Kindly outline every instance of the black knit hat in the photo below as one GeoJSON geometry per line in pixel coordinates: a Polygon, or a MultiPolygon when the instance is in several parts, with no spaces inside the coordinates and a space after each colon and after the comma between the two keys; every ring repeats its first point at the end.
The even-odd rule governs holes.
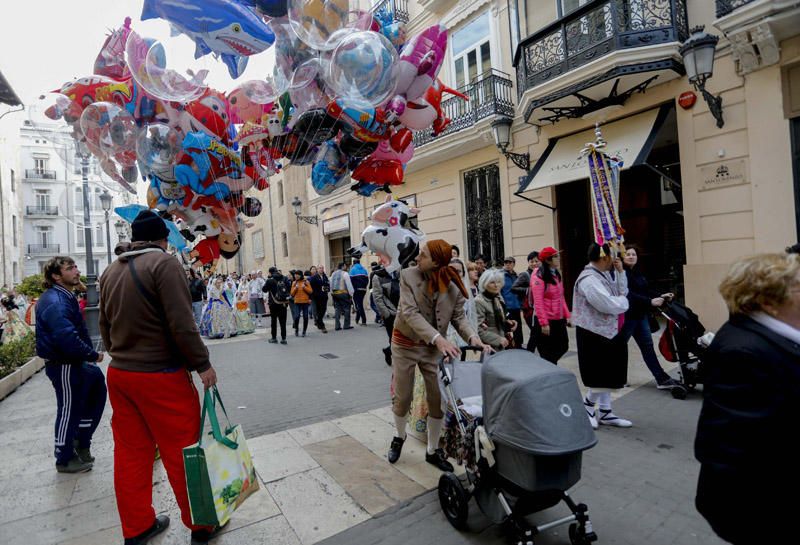
{"type": "Polygon", "coordinates": [[[163,220],[156,214],[149,210],[142,210],[132,223],[132,242],[143,241],[147,242],[152,241],[158,241],[168,238],[169,231],[163,220]]]}

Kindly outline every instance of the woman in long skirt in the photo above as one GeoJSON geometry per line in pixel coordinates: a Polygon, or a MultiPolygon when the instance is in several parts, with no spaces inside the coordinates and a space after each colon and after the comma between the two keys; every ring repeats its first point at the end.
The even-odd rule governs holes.
{"type": "Polygon", "coordinates": [[[619,417],[613,413],[611,406],[611,392],[623,387],[627,381],[627,343],[620,334],[625,312],[628,308],[626,276],[623,271],[622,261],[618,258],[612,258],[610,246],[593,243],[589,250],[589,263],[577,279],[574,290],[572,319],[576,329],[579,369],[583,384],[589,388],[584,402],[588,416],[593,429],[600,424],[627,428],[633,425],[631,421],[619,417]],[[595,405],[599,406],[599,411],[595,412],[595,405]],[[616,273],[611,276],[612,269],[616,273]]]}
{"type": "Polygon", "coordinates": [[[244,334],[253,333],[255,330],[255,325],[249,311],[249,291],[246,285],[243,290],[241,285],[237,293],[235,316],[236,328],[238,334],[244,334]]]}
{"type": "Polygon", "coordinates": [[[233,309],[232,300],[228,295],[228,290],[226,290],[221,277],[218,277],[208,291],[209,300],[202,317],[200,331],[203,336],[214,339],[231,337],[237,334],[233,309]]]}

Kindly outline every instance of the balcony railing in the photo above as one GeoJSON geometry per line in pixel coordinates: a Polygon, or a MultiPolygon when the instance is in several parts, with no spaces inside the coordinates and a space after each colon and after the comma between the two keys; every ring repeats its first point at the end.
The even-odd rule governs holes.
{"type": "Polygon", "coordinates": [[[26,206],[26,215],[33,216],[58,216],[58,206],[26,206]]]}
{"type": "Polygon", "coordinates": [[[756,0],[716,0],[716,14],[717,18],[719,18],[729,14],[738,8],[756,0]]]}
{"type": "Polygon", "coordinates": [[[414,131],[413,140],[415,147],[421,146],[447,135],[474,125],[480,120],[491,116],[500,115],[510,117],[514,117],[514,108],[512,82],[509,75],[494,69],[479,76],[471,83],[457,89],[469,97],[469,101],[453,96],[442,101],[441,108],[443,115],[450,119],[450,123],[438,136],[434,137],[430,129],[414,131]]]}
{"type": "Polygon", "coordinates": [[[26,178],[33,179],[37,179],[56,180],[56,171],[52,170],[36,169],[26,169],[25,174],[26,178]]]}
{"type": "Polygon", "coordinates": [[[28,244],[28,254],[34,255],[51,254],[60,254],[60,244],[28,244]]]}
{"type": "Polygon", "coordinates": [[[382,0],[374,9],[376,12],[381,9],[386,9],[393,15],[393,19],[397,22],[408,23],[409,19],[408,4],[407,0],[382,0]]]}
{"type": "Polygon", "coordinates": [[[517,70],[518,92],[520,96],[527,90],[597,59],[615,50],[622,50],[673,42],[683,42],[688,36],[687,12],[684,0],[596,0],[581,7],[532,35],[519,44],[515,58],[515,66],[517,70]]]}

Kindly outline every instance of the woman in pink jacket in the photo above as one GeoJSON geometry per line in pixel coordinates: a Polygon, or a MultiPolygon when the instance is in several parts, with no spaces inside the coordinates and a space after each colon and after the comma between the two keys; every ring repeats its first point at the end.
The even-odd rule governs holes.
{"type": "Polygon", "coordinates": [[[560,264],[558,251],[551,247],[546,247],[538,254],[541,264],[531,277],[531,283],[530,288],[533,295],[535,315],[534,324],[534,334],[537,340],[537,348],[541,357],[554,364],[568,351],[568,338],[567,327],[570,314],[564,295],[564,291],[561,275],[558,269],[560,264]]]}

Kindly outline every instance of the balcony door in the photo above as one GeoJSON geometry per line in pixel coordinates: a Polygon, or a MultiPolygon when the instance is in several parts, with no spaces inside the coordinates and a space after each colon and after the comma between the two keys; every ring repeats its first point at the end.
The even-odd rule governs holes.
{"type": "Polygon", "coordinates": [[[466,225],[468,245],[468,258],[473,261],[477,255],[482,255],[486,258],[487,264],[502,260],[504,256],[504,247],[503,224],[499,170],[498,165],[494,164],[464,172],[465,216],[468,220],[466,225]]]}
{"type": "Polygon", "coordinates": [[[38,175],[43,175],[48,169],[48,159],[44,158],[34,158],[34,167],[38,175]]]}
{"type": "Polygon", "coordinates": [[[492,36],[489,13],[487,10],[452,34],[451,47],[453,58],[453,87],[463,91],[470,96],[470,100],[476,104],[461,100],[456,101],[458,105],[457,114],[462,114],[491,97],[483,96],[487,92],[482,86],[478,86],[473,90],[466,87],[479,79],[481,75],[490,71],[492,67],[492,36]]]}
{"type": "Polygon", "coordinates": [[[36,207],[39,211],[46,212],[48,207],[50,206],[50,191],[46,190],[35,190],[35,199],[36,207]]]}
{"type": "Polygon", "coordinates": [[[52,245],[53,241],[53,236],[52,227],[37,227],[37,240],[43,249],[45,249],[52,245]]]}

